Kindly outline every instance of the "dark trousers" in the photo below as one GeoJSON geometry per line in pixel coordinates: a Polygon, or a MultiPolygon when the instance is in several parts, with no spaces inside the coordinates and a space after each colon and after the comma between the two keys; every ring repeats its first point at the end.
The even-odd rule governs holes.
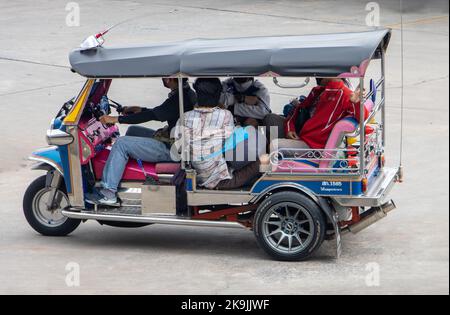
{"type": "Polygon", "coordinates": [[[230,190],[240,188],[244,186],[252,181],[259,176],[260,162],[256,161],[251,163],[244,167],[238,170],[233,173],[233,178],[231,179],[221,181],[215,189],[222,190],[230,190]]]}
{"type": "Polygon", "coordinates": [[[140,137],[149,138],[153,138],[155,134],[155,131],[152,129],[141,126],[133,125],[131,126],[129,126],[126,133],[126,136],[140,137]]]}
{"type": "Polygon", "coordinates": [[[266,128],[266,132],[268,143],[275,139],[281,138],[282,139],[286,137],[285,132],[284,126],[285,122],[285,117],[280,115],[274,114],[268,114],[264,119],[263,123],[266,128]],[[272,132],[273,131],[274,131],[278,133],[277,135],[272,132]]]}

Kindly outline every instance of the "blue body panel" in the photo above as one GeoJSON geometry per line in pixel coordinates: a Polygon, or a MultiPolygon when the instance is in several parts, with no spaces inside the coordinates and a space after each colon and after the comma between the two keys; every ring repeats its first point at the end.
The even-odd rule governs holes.
{"type": "Polygon", "coordinates": [[[192,192],[194,190],[193,188],[193,184],[192,179],[188,178],[187,177],[185,184],[186,182],[186,191],[192,192]]]}
{"type": "MultiPolygon", "coordinates": [[[[292,184],[293,183],[304,187],[308,189],[318,196],[355,196],[362,195],[362,182],[340,181],[298,181],[294,180],[264,180],[257,183],[251,192],[253,194],[260,194],[268,189],[272,186],[279,184],[288,183],[292,184]]],[[[193,190],[192,180],[188,178],[186,181],[186,190],[192,192],[193,190]]]]}
{"type": "Polygon", "coordinates": [[[69,194],[72,190],[70,178],[70,172],[67,146],[61,146],[59,147],[51,147],[43,149],[37,151],[32,153],[34,157],[39,157],[51,162],[57,165],[62,169],[65,181],[67,191],[69,194]]]}
{"type": "Polygon", "coordinates": [[[33,156],[40,157],[46,160],[48,160],[59,166],[61,169],[63,168],[61,162],[60,153],[58,147],[49,147],[47,148],[41,149],[32,153],[33,156]]]}
{"type": "Polygon", "coordinates": [[[318,196],[326,195],[327,196],[333,195],[337,196],[362,195],[362,182],[338,181],[298,181],[294,180],[265,180],[258,182],[252,191],[252,193],[257,194],[261,193],[266,190],[272,186],[279,184],[288,183],[293,183],[304,187],[308,189],[318,196]]]}

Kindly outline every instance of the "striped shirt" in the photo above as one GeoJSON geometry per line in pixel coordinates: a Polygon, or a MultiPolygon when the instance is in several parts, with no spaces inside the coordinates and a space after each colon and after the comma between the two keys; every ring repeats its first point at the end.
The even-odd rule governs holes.
{"type": "MultiPolygon", "coordinates": [[[[189,160],[197,173],[197,181],[200,186],[210,189],[214,189],[221,181],[232,178],[223,154],[216,154],[222,150],[225,140],[232,135],[234,127],[233,116],[230,111],[216,107],[214,108],[197,108],[184,114],[185,116],[184,132],[185,140],[185,149],[189,154],[189,160]]],[[[178,143],[181,140],[183,135],[180,120],[176,125],[175,136],[178,143]]]]}

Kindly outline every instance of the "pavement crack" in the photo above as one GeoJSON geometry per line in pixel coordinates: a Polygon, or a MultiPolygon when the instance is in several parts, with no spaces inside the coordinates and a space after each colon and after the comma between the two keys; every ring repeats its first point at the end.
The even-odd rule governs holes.
{"type": "MultiPolygon", "coordinates": [[[[449,79],[449,75],[447,73],[447,75],[439,77],[431,78],[419,81],[405,85],[404,84],[404,88],[410,87],[414,87],[418,85],[421,85],[433,82],[449,79]]],[[[399,89],[403,87],[400,85],[398,86],[393,86],[386,88],[389,89],[399,89]]]]}

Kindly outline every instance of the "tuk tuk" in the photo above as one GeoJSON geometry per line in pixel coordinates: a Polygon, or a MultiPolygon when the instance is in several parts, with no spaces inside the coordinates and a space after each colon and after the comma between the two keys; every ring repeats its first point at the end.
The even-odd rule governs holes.
{"type": "Polygon", "coordinates": [[[401,180],[401,167],[385,167],[386,119],[386,105],[385,54],[391,37],[389,28],[366,32],[278,37],[263,37],[210,40],[199,39],[166,44],[118,48],[104,47],[97,36],[90,39],[95,45],[74,50],[70,55],[71,70],[87,79],[78,95],[64,104],[52,121],[47,134],[48,147],[34,152],[29,159],[37,162],[32,169],[47,172],[30,185],[24,196],[24,213],[30,225],[38,232],[47,236],[64,236],[70,234],[83,222],[90,220],[116,227],[138,227],[155,224],[252,229],[259,244],[272,258],[280,260],[305,260],[313,254],[325,240],[335,241],[337,257],[341,251],[341,235],[345,232],[357,233],[385,217],[396,206],[388,196],[395,183],[401,180]],[[113,207],[88,205],[84,195],[94,187],[99,185],[110,148],[120,135],[117,126],[100,124],[99,117],[115,109],[120,112],[121,105],[112,101],[106,104],[102,100],[108,93],[112,80],[120,78],[178,78],[180,99],[180,118],[184,118],[183,93],[183,78],[232,77],[270,77],[278,87],[292,88],[279,82],[284,78],[306,78],[306,82],[296,87],[305,86],[310,78],[341,78],[357,80],[361,87],[368,87],[360,102],[361,114],[365,105],[370,111],[368,119],[362,113],[359,121],[346,117],[334,127],[325,149],[289,154],[282,149],[270,155],[269,164],[251,186],[231,191],[208,190],[198,186],[195,171],[183,154],[180,163],[147,163],[129,159],[118,192],[120,205],[113,207]],[[367,69],[372,60],[380,60],[379,78],[366,79],[367,69]],[[174,184],[173,177],[181,172],[185,175],[182,185],[174,184]]]}

